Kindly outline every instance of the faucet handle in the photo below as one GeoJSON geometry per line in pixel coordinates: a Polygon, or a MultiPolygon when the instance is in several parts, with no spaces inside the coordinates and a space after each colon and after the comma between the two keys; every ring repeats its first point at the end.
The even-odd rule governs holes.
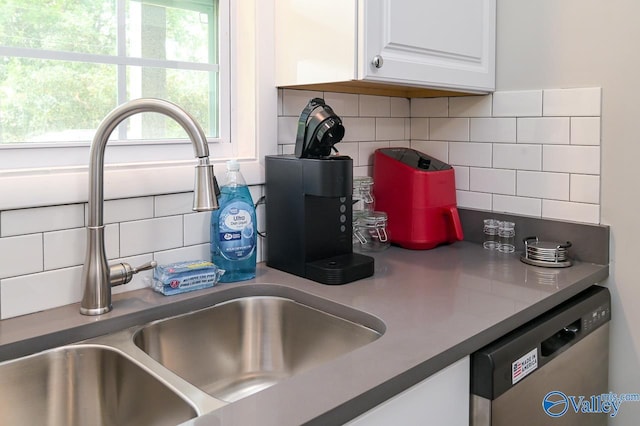
{"type": "Polygon", "coordinates": [[[154,269],[157,265],[157,261],[151,261],[146,263],[145,263],[137,267],[132,268],[133,272],[133,274],[135,274],[142,271],[154,269]]]}
{"type": "Polygon", "coordinates": [[[157,266],[157,261],[151,261],[137,267],[133,267],[127,263],[124,262],[110,266],[110,271],[109,275],[110,283],[111,287],[129,283],[133,277],[133,275],[139,272],[152,269],[157,266]]]}

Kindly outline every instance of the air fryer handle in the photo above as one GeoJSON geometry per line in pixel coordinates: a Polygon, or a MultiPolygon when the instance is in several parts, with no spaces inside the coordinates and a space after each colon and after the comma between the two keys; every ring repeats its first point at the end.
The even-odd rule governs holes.
{"type": "Polygon", "coordinates": [[[447,213],[450,217],[450,219],[454,229],[456,241],[460,241],[464,239],[463,231],[458,211],[456,206],[451,206],[447,208],[447,213]]]}

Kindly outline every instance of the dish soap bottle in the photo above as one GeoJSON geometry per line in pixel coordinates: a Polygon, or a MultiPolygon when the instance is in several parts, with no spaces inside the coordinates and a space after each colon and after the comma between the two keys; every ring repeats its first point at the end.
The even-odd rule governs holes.
{"type": "Polygon", "coordinates": [[[212,212],[211,221],[211,253],[213,263],[225,271],[219,282],[231,282],[247,280],[255,277],[256,267],[256,244],[257,240],[256,215],[252,198],[245,181],[240,171],[240,164],[235,160],[228,160],[225,184],[220,188],[219,209],[212,212]]]}

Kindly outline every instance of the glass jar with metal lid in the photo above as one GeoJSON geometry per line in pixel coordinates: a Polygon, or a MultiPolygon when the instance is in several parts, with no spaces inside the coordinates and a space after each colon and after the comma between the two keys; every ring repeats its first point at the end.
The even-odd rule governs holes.
{"type": "Polygon", "coordinates": [[[373,186],[373,178],[368,176],[353,177],[353,212],[370,212],[374,210],[374,200],[372,188],[373,186]]]}
{"type": "Polygon", "coordinates": [[[364,251],[382,251],[389,247],[390,243],[387,231],[387,215],[385,212],[373,211],[360,214],[354,221],[354,243],[356,247],[364,251]]]}

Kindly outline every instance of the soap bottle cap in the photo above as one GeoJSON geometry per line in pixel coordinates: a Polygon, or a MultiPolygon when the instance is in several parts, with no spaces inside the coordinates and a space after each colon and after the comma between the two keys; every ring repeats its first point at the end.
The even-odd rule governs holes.
{"type": "Polygon", "coordinates": [[[229,171],[238,171],[240,170],[240,166],[239,162],[235,159],[230,159],[232,160],[228,160],[226,164],[228,172],[229,171]]]}

